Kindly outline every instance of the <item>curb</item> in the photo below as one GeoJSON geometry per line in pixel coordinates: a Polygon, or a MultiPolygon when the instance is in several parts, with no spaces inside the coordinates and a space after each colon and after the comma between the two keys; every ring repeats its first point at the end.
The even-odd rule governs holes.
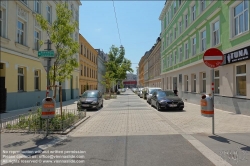
{"type": "MultiPolygon", "coordinates": [[[[48,134],[57,134],[66,135],[78,126],[89,118],[90,118],[90,116],[86,116],[86,117],[79,121],[75,124],[66,130],[67,131],[61,132],[62,131],[55,132],[51,132],[48,134]]],[[[39,132],[31,131],[25,131],[19,130],[21,131],[15,130],[11,130],[13,131],[1,131],[1,133],[41,133],[46,131],[39,132]]]]}

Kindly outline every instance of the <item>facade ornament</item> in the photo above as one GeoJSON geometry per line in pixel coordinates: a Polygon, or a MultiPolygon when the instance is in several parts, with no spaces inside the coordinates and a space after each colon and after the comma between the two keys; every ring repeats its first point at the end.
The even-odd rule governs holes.
{"type": "Polygon", "coordinates": [[[19,7],[18,8],[18,16],[22,17],[23,19],[27,20],[27,15],[28,15],[26,11],[23,9],[19,7]]]}

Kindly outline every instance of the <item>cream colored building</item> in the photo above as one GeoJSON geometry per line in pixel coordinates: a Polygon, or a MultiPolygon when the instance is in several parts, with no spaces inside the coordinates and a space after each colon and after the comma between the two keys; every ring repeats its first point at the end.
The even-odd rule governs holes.
{"type": "MultiPolygon", "coordinates": [[[[6,110],[14,110],[33,106],[42,101],[45,96],[47,81],[47,76],[45,68],[47,63],[43,58],[38,58],[38,50],[41,51],[45,49],[46,45],[43,45],[40,49],[38,42],[40,40],[44,41],[48,39],[46,32],[42,31],[35,18],[36,13],[42,14],[48,21],[53,22],[56,18],[56,4],[60,2],[66,2],[69,4],[69,8],[73,10],[75,20],[79,20],[79,7],[81,4],[80,0],[70,1],[45,1],[37,0],[31,1],[25,0],[1,1],[1,16],[0,20],[1,31],[1,59],[0,69],[1,85],[6,85],[0,87],[0,89],[7,88],[6,110]]],[[[72,80],[68,80],[63,83],[63,99],[67,100],[78,96],[78,82],[79,71],[77,70],[72,73],[72,80]]],[[[76,41],[78,41],[79,27],[74,35],[76,41]]],[[[78,60],[79,60],[79,55],[75,55],[78,60]]]]}

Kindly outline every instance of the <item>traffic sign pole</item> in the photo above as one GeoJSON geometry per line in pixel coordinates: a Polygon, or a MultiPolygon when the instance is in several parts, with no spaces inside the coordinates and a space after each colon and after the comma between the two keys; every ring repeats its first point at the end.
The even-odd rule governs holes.
{"type": "MultiPolygon", "coordinates": [[[[212,68],[212,72],[211,75],[212,79],[212,83],[211,86],[212,84],[211,89],[212,99],[212,103],[213,107],[212,105],[213,110],[211,111],[216,112],[214,110],[214,68],[212,68]]],[[[215,123],[214,120],[215,122],[214,118],[215,114],[214,116],[215,113],[214,113],[212,117],[212,132],[213,136],[215,133],[214,129],[215,131],[215,126],[214,123],[215,123]]]]}
{"type": "Polygon", "coordinates": [[[212,109],[213,113],[212,120],[212,134],[214,134],[215,127],[214,110],[214,68],[218,67],[223,63],[224,59],[224,55],[219,49],[215,48],[210,48],[204,53],[203,60],[205,64],[206,65],[211,68],[212,68],[211,73],[212,71],[211,75],[212,79],[211,80],[211,87],[212,103],[212,109]]]}

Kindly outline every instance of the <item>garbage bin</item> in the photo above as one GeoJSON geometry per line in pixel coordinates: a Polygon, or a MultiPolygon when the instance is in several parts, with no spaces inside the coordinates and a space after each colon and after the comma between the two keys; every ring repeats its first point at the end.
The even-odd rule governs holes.
{"type": "Polygon", "coordinates": [[[212,95],[204,95],[206,94],[202,95],[200,103],[201,107],[201,115],[207,117],[213,117],[214,115],[213,99],[211,96],[212,95]]]}

